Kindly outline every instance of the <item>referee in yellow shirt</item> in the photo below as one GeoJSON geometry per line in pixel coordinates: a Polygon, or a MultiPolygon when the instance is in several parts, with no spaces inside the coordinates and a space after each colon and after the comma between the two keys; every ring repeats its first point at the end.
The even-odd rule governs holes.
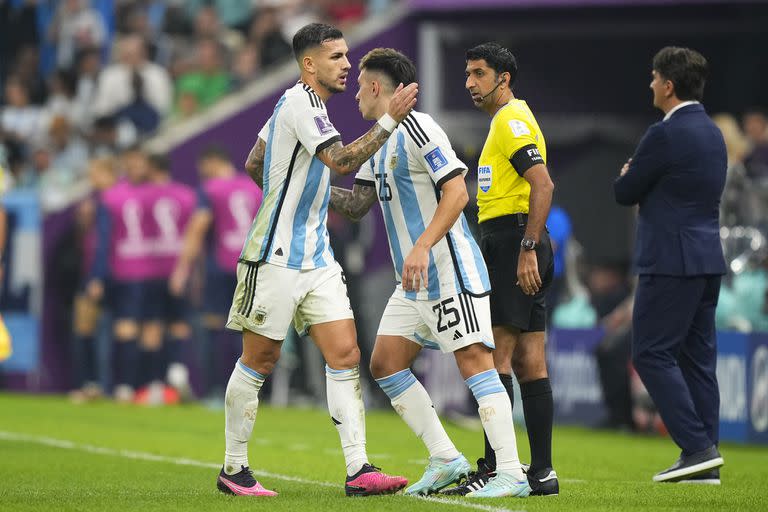
{"type": "MultiPolygon", "coordinates": [[[[551,450],[553,403],[545,356],[545,294],[554,272],[552,247],[545,226],[551,203],[554,186],[546,166],[546,147],[543,135],[527,103],[514,97],[512,89],[518,69],[515,57],[509,50],[495,43],[484,43],[466,52],[466,86],[476,107],[492,116],[490,129],[479,160],[477,193],[482,252],[488,267],[492,289],[490,299],[493,330],[496,347],[494,354],[495,365],[509,396],[513,400],[512,370],[519,381],[531,452],[531,465],[527,474],[533,495],[552,495],[560,493],[557,476],[552,467],[551,450]]],[[[451,490],[450,494],[464,494],[484,485],[495,468],[494,452],[486,437],[485,458],[478,461],[478,471],[465,485],[451,490]]]]}

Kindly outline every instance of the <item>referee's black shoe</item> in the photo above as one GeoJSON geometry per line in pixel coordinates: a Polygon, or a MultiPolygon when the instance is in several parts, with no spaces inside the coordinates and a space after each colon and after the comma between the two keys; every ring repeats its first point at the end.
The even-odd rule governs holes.
{"type": "Polygon", "coordinates": [[[556,472],[551,468],[546,468],[546,469],[539,471],[534,475],[529,472],[527,474],[528,481],[531,488],[530,496],[554,496],[559,494],[559,484],[556,472]]]}
{"type": "Polygon", "coordinates": [[[485,458],[479,458],[477,462],[478,469],[469,473],[467,479],[461,482],[457,486],[439,491],[443,495],[453,495],[464,496],[471,492],[476,491],[484,487],[495,474],[487,464],[485,458]]]}
{"type": "Polygon", "coordinates": [[[690,455],[685,455],[681,454],[680,458],[669,468],[657,474],[653,477],[653,481],[658,482],[675,482],[686,479],[722,466],[725,462],[715,446],[713,445],[709,448],[690,455]]]}

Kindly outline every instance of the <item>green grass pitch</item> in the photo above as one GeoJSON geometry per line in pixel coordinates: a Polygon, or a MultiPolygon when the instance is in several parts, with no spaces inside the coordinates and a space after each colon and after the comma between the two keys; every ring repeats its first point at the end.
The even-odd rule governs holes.
{"type": "MultiPolygon", "coordinates": [[[[653,484],[650,476],[672,463],[678,454],[670,439],[640,437],[568,427],[557,427],[554,437],[555,466],[561,481],[560,497],[485,500],[460,498],[417,499],[400,495],[368,498],[345,498],[343,490],[344,466],[337,435],[325,410],[260,408],[250,449],[250,463],[265,486],[281,493],[278,498],[264,499],[226,496],[217,491],[214,484],[223,455],[223,413],[196,406],[153,408],[120,406],[107,402],[76,406],[62,398],[0,394],[0,511],[67,511],[100,510],[113,511],[226,510],[313,511],[437,511],[484,510],[489,511],[674,510],[719,511],[768,510],[768,448],[725,444],[720,448],[726,460],[721,486],[653,484]]],[[[421,476],[427,456],[422,444],[393,412],[370,412],[367,417],[368,450],[371,461],[391,473],[402,474],[413,482],[421,476]]],[[[458,448],[474,461],[481,453],[481,434],[447,424],[447,428],[458,448]]],[[[517,431],[522,460],[527,460],[528,446],[524,430],[517,431]]]]}

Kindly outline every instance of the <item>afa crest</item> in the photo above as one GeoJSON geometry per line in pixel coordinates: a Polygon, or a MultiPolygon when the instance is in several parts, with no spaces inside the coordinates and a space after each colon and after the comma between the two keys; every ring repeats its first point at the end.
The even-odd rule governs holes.
{"type": "Polygon", "coordinates": [[[389,168],[390,170],[394,170],[397,166],[398,162],[398,155],[396,154],[392,154],[389,160],[389,168]]]}

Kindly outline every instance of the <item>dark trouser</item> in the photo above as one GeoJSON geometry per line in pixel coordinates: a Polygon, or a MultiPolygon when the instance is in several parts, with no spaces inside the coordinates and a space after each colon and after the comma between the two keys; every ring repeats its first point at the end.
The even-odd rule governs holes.
{"type": "Polygon", "coordinates": [[[686,455],[706,449],[719,442],[719,392],[716,374],[716,347],[715,312],[720,288],[721,276],[713,275],[684,277],[653,275],[640,275],[634,304],[632,356],[635,367],[655,404],[671,436],[686,455]]]}
{"type": "Polygon", "coordinates": [[[626,427],[633,428],[632,403],[629,372],[629,364],[631,356],[631,328],[627,326],[613,333],[606,335],[596,348],[595,353],[604,403],[607,409],[608,416],[606,426],[614,428],[626,427]]]}

